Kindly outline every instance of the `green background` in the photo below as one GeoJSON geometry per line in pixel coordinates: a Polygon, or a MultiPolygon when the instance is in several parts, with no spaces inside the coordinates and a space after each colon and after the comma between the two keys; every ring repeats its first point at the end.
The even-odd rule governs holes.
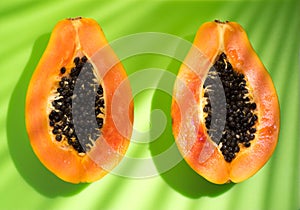
{"type": "MultiPolygon", "coordinates": [[[[0,62],[1,66],[0,99],[0,170],[1,174],[0,191],[1,200],[0,209],[168,209],[258,209],[299,210],[299,169],[299,81],[300,5],[299,1],[155,1],[9,1],[0,2],[0,62]],[[175,167],[163,174],[149,178],[133,179],[110,174],[92,184],[72,185],[59,180],[41,165],[31,149],[25,128],[24,117],[25,94],[32,73],[49,39],[49,35],[58,20],[76,16],[91,17],[99,22],[108,40],[112,41],[123,36],[141,32],[161,32],[175,35],[192,42],[198,28],[202,23],[216,19],[236,21],[244,27],[254,48],[272,76],[279,98],[281,110],[281,132],[276,150],[269,162],[253,177],[240,184],[216,185],[209,183],[195,173],[182,161],[175,167]]],[[[148,132],[155,121],[151,122],[151,110],[160,109],[165,112],[167,124],[162,135],[150,144],[132,143],[127,154],[132,157],[150,157],[167,149],[174,141],[171,130],[170,109],[171,96],[161,91],[153,90],[146,90],[135,96],[135,129],[148,132]]],[[[146,68],[160,68],[176,74],[181,63],[170,58],[157,55],[141,55],[126,59],[123,63],[129,75],[146,68]]],[[[132,83],[133,89],[144,82],[140,80],[132,83]]],[[[156,84],[163,83],[163,73],[156,84]]],[[[159,170],[161,163],[155,163],[159,170]]]]}

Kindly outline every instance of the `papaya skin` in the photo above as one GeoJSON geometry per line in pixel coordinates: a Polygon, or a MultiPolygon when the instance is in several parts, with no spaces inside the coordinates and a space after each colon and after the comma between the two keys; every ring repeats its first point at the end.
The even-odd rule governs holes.
{"type": "Polygon", "coordinates": [[[89,182],[93,182],[101,178],[109,172],[112,168],[118,164],[126,152],[130,142],[133,120],[133,105],[131,91],[125,70],[109,45],[98,23],[92,19],[86,18],[73,18],[71,19],[60,20],[54,28],[47,47],[33,74],[27,91],[25,113],[26,128],[33,150],[39,159],[50,171],[63,180],[72,183],[89,182]],[[101,135],[97,140],[91,150],[84,155],[81,155],[69,145],[63,145],[55,140],[50,130],[47,110],[49,106],[49,96],[53,90],[54,85],[59,79],[58,75],[61,67],[69,68],[73,66],[73,59],[77,56],[82,56],[84,55],[89,58],[93,64],[97,75],[101,76],[101,83],[104,91],[105,103],[105,117],[104,124],[101,131],[101,135]],[[121,122],[125,123],[124,128],[116,128],[114,115],[118,115],[121,113],[112,113],[112,102],[115,92],[119,87],[121,83],[123,84],[121,92],[126,95],[125,99],[118,97],[120,106],[126,107],[127,118],[121,122]],[[103,70],[102,66],[96,63],[100,55],[103,59],[107,58],[111,68],[103,70]],[[106,48],[98,56],[97,53],[101,48],[106,48]],[[105,165],[109,167],[101,167],[105,165]]]}
{"type": "Polygon", "coordinates": [[[214,21],[203,24],[199,29],[196,35],[192,48],[188,54],[180,68],[174,88],[171,110],[173,133],[179,150],[188,164],[199,174],[212,183],[221,184],[232,182],[238,183],[247,179],[252,176],[264,166],[274,152],[278,139],[280,124],[280,115],[278,99],[274,85],[266,69],[260,60],[252,47],[244,30],[238,23],[214,21]],[[201,117],[200,100],[202,87],[209,69],[215,61],[221,52],[225,53],[234,70],[244,75],[250,85],[253,96],[253,101],[257,104],[258,116],[255,139],[251,141],[251,145],[249,148],[241,147],[235,158],[230,163],[225,161],[223,156],[218,146],[213,142],[205,131],[205,122],[201,117]],[[210,149],[209,156],[203,161],[199,161],[200,153],[210,149]],[[187,103],[191,100],[186,93],[187,90],[193,97],[195,107],[189,107],[187,103]],[[195,138],[185,138],[187,132],[187,128],[193,128],[195,135],[189,135],[195,138]],[[185,117],[186,112],[193,113],[191,117],[185,117]],[[181,83],[186,85],[186,90],[183,90],[181,83]],[[181,107],[188,107],[187,110],[181,107]]]}

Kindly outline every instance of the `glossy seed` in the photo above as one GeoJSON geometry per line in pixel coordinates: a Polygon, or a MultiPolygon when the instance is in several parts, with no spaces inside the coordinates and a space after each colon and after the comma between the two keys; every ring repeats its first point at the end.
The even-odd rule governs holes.
{"type": "Polygon", "coordinates": [[[257,109],[256,108],[256,103],[251,103],[250,108],[253,110],[257,109]]]}
{"type": "Polygon", "coordinates": [[[58,141],[61,141],[62,139],[62,138],[61,134],[57,134],[59,135],[56,135],[55,139],[58,141]]]}
{"type": "Polygon", "coordinates": [[[83,56],[81,59],[82,62],[84,63],[88,60],[86,56],[83,56]]]}
{"type": "Polygon", "coordinates": [[[63,74],[66,72],[66,68],[64,67],[63,66],[60,70],[60,73],[63,74]]]}
{"type": "Polygon", "coordinates": [[[243,145],[246,147],[250,147],[251,143],[249,142],[247,142],[243,145]]]}
{"type": "Polygon", "coordinates": [[[75,57],[73,61],[75,65],[78,65],[80,61],[80,58],[79,57],[75,57]]]}
{"type": "Polygon", "coordinates": [[[254,128],[250,128],[249,131],[251,133],[255,133],[256,132],[256,128],[252,127],[254,128]]]}

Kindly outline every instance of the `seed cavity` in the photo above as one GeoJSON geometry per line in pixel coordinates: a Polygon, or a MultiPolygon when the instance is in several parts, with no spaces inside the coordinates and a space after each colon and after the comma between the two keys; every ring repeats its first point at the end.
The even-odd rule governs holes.
{"type": "Polygon", "coordinates": [[[211,139],[218,144],[226,162],[230,162],[235,158],[241,147],[251,147],[251,142],[255,137],[256,129],[255,125],[258,120],[258,116],[255,114],[257,106],[253,101],[252,96],[249,90],[246,79],[244,75],[235,71],[224,53],[221,53],[218,59],[209,71],[203,86],[204,105],[203,110],[205,121],[206,130],[211,139]],[[221,127],[224,129],[218,131],[221,135],[216,135],[215,129],[212,129],[212,116],[215,116],[215,124],[220,124],[220,113],[226,113],[226,118],[221,127]],[[216,98],[221,98],[221,94],[225,94],[226,103],[224,104],[217,100],[214,100],[213,109],[211,101],[212,95],[216,98]],[[217,79],[218,79],[222,82],[218,84],[217,79]]]}
{"type": "Polygon", "coordinates": [[[75,57],[73,62],[75,66],[67,71],[66,67],[62,67],[59,71],[60,81],[57,81],[54,99],[52,98],[49,115],[49,126],[50,124],[52,134],[57,142],[64,142],[71,146],[81,155],[83,155],[91,149],[95,142],[101,134],[101,129],[104,123],[105,107],[104,95],[102,86],[99,83],[93,71],[94,69],[92,64],[88,60],[86,56],[80,57],[75,57]]]}
{"type": "Polygon", "coordinates": [[[220,24],[225,24],[229,22],[230,21],[225,20],[227,21],[222,21],[217,19],[213,21],[220,24]]]}

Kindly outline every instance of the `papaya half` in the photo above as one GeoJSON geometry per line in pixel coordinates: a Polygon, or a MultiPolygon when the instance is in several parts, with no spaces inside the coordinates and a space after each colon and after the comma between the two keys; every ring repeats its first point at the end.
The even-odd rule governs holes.
{"type": "Polygon", "coordinates": [[[171,110],[173,134],[179,150],[191,168],[210,182],[220,184],[231,182],[242,182],[256,173],[268,161],[275,149],[277,143],[280,126],[280,116],[278,99],[276,91],[270,76],[251,45],[243,28],[237,23],[228,21],[222,22],[217,20],[202,25],[198,30],[191,49],[180,68],[175,82],[171,110]]]}
{"type": "Polygon", "coordinates": [[[65,19],[58,22],[51,34],[48,45],[33,74],[27,92],[25,114],[26,127],[32,148],[42,164],[61,179],[71,183],[88,182],[96,181],[112,170],[121,160],[129,145],[132,131],[133,115],[133,103],[130,85],[125,71],[121,63],[109,45],[101,28],[95,20],[78,17],[65,19]]]}

